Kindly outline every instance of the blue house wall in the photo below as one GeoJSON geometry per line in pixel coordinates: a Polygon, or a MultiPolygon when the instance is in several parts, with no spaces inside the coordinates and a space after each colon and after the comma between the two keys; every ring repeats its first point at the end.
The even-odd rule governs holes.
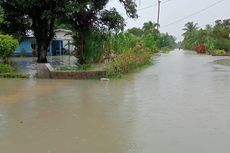
{"type": "Polygon", "coordinates": [[[60,50],[60,47],[61,47],[61,49],[63,49],[63,41],[62,40],[54,40],[52,41],[52,55],[59,55],[60,54],[60,51],[59,50],[60,50]],[[60,45],[61,45],[61,46],[60,45]]]}
{"type": "MultiPolygon", "coordinates": [[[[14,56],[32,56],[33,54],[33,50],[32,45],[36,44],[35,42],[35,38],[23,38],[19,45],[16,49],[14,53],[14,56]]],[[[63,40],[53,40],[51,44],[52,44],[51,47],[52,55],[59,55],[60,53],[60,46],[62,50],[63,46],[63,40]]],[[[50,50],[51,49],[47,50],[50,51],[50,50]]]]}
{"type": "Polygon", "coordinates": [[[33,51],[32,46],[32,38],[24,38],[20,43],[18,47],[17,46],[15,53],[14,51],[14,55],[18,56],[23,55],[28,56],[32,56],[32,49],[33,51]]]}

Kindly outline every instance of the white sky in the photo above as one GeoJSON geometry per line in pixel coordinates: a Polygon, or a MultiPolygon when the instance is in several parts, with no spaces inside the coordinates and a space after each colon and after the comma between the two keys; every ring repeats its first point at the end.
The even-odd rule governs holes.
{"type": "MultiPolygon", "coordinates": [[[[161,26],[160,29],[161,32],[167,32],[172,35],[176,37],[178,41],[182,40],[182,35],[183,31],[181,30],[186,23],[190,21],[193,21],[198,23],[200,27],[205,27],[206,24],[214,24],[214,21],[218,19],[230,19],[230,0],[223,0],[221,3],[221,0],[161,0],[162,2],[161,6],[160,23],[161,26]],[[176,23],[169,26],[164,26],[169,24],[182,18],[186,17],[203,9],[208,7],[215,3],[219,3],[214,6],[200,13],[181,21],[176,23]]],[[[138,5],[138,9],[145,8],[145,9],[138,11],[139,18],[135,20],[131,19],[127,19],[127,25],[126,29],[134,27],[142,27],[143,23],[149,21],[156,22],[157,18],[157,5],[149,8],[146,8],[153,5],[157,4],[157,0],[136,0],[138,5]]],[[[120,5],[118,0],[110,0],[108,7],[116,7],[121,14],[126,18],[125,12],[122,6],[120,5]]]]}

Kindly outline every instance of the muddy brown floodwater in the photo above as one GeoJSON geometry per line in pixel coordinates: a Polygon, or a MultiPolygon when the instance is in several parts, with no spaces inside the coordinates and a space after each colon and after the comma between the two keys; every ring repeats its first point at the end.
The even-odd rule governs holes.
{"type": "Polygon", "coordinates": [[[176,50],[170,53],[155,58],[155,64],[128,76],[120,80],[112,80],[108,82],[103,82],[95,80],[89,81],[63,80],[40,80],[0,79],[0,153],[230,153],[230,67],[218,64],[214,61],[222,59],[230,59],[227,57],[215,57],[204,55],[197,55],[190,52],[176,50]]]}

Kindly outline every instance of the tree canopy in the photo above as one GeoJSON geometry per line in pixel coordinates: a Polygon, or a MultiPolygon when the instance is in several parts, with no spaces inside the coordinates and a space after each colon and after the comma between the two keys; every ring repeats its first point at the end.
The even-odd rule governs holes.
{"type": "MultiPolygon", "coordinates": [[[[117,32],[124,29],[125,24],[125,20],[124,19],[115,8],[111,8],[110,10],[106,9],[106,5],[107,5],[109,1],[107,0],[98,0],[100,1],[92,0],[84,0],[86,1],[78,0],[72,0],[65,4],[65,9],[66,11],[64,17],[63,15],[65,21],[72,25],[76,32],[78,37],[78,44],[77,44],[80,53],[79,60],[82,65],[84,62],[84,54],[85,50],[86,38],[88,34],[91,30],[95,28],[100,30],[101,31],[113,30],[117,32]]],[[[132,18],[136,18],[137,17],[136,10],[136,5],[134,1],[132,0],[120,0],[120,1],[124,6],[125,9],[128,16],[132,18]]]]}
{"type": "MultiPolygon", "coordinates": [[[[47,62],[46,56],[49,45],[54,36],[54,30],[55,24],[57,19],[67,23],[71,25],[73,29],[77,31],[79,35],[79,44],[81,52],[85,51],[84,50],[84,33],[95,27],[99,28],[103,30],[112,30],[118,31],[124,29],[125,23],[123,17],[117,12],[115,8],[109,10],[105,9],[106,6],[110,0],[47,0],[43,1],[39,0],[3,0],[5,1],[0,1],[0,5],[3,9],[4,15],[0,20],[3,20],[7,22],[5,24],[1,24],[1,29],[7,33],[12,34],[26,35],[28,30],[32,30],[37,41],[38,49],[38,62],[43,63],[47,62]]],[[[119,0],[120,3],[122,3],[125,9],[128,16],[132,18],[136,18],[137,16],[136,4],[134,0],[119,0]]],[[[83,63],[83,54],[81,53],[80,63],[83,63]]]]}
{"type": "Polygon", "coordinates": [[[183,48],[191,50],[194,50],[198,44],[204,44],[207,50],[211,52],[211,51],[221,49],[227,51],[229,51],[230,49],[230,42],[229,38],[230,30],[230,19],[226,19],[228,20],[217,20],[214,26],[208,25],[204,28],[199,28],[197,23],[195,24],[192,22],[188,22],[183,30],[185,31],[183,35],[184,37],[184,39],[182,43],[183,48]]]}
{"type": "Polygon", "coordinates": [[[12,33],[13,34],[18,33],[23,36],[24,35],[25,36],[26,35],[28,30],[32,30],[34,32],[34,36],[36,37],[38,48],[37,47],[38,53],[38,59],[37,61],[41,63],[46,63],[47,61],[46,57],[47,55],[47,51],[50,43],[54,36],[54,24],[55,20],[58,16],[62,14],[63,11],[62,8],[66,1],[67,0],[54,0],[56,1],[50,0],[43,1],[37,0],[3,0],[5,1],[1,1],[0,6],[1,5],[4,11],[4,18],[6,22],[3,29],[4,30],[8,33],[12,33]]]}

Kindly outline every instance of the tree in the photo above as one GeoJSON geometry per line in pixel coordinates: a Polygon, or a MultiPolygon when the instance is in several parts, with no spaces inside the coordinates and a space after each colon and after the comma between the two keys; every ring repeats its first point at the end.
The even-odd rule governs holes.
{"type": "Polygon", "coordinates": [[[220,49],[226,50],[226,51],[230,50],[230,42],[229,38],[230,30],[230,19],[226,19],[228,20],[217,20],[215,26],[213,28],[213,34],[212,34],[215,39],[215,48],[220,49]]]}
{"type": "Polygon", "coordinates": [[[4,23],[4,13],[2,7],[0,5],[0,34],[2,30],[1,29],[3,28],[1,28],[4,23]]]}
{"type": "Polygon", "coordinates": [[[154,23],[150,21],[149,22],[145,22],[142,28],[142,29],[145,35],[146,34],[151,33],[156,36],[157,35],[161,34],[160,33],[158,29],[157,30],[158,24],[156,23],[154,23]]]}
{"type": "Polygon", "coordinates": [[[5,15],[4,13],[4,18],[7,23],[2,29],[6,31],[8,33],[14,34],[20,31],[20,35],[25,35],[27,34],[27,30],[33,30],[37,42],[38,48],[38,57],[37,62],[40,63],[45,63],[47,62],[47,58],[46,58],[49,45],[54,36],[54,24],[57,17],[63,13],[63,7],[67,0],[43,0],[45,1],[37,0],[5,0],[0,2],[0,6],[3,8],[5,15]]]}
{"type": "Polygon", "coordinates": [[[132,28],[127,30],[127,32],[132,34],[138,37],[141,37],[143,34],[143,30],[139,28],[134,27],[132,28]]]}
{"type": "Polygon", "coordinates": [[[0,35],[0,58],[2,58],[3,62],[6,63],[8,62],[8,58],[16,48],[18,45],[18,40],[14,39],[12,36],[6,35],[0,35]]]}
{"type": "MultiPolygon", "coordinates": [[[[65,17],[66,21],[70,23],[75,30],[77,31],[78,39],[78,46],[80,53],[79,63],[82,64],[85,62],[84,57],[85,46],[86,40],[85,38],[88,32],[93,28],[97,28],[101,30],[102,32],[108,30],[113,30],[117,32],[123,29],[125,25],[123,17],[117,12],[115,8],[113,8],[109,10],[105,9],[106,6],[109,1],[107,0],[84,0],[86,1],[80,0],[72,0],[65,4],[65,11],[66,9],[65,17]]],[[[136,10],[136,5],[134,1],[132,0],[119,0],[124,6],[126,10],[127,15],[132,18],[136,18],[137,17],[136,10]]]]}
{"type": "Polygon", "coordinates": [[[182,29],[186,32],[183,33],[183,37],[184,36],[191,34],[195,31],[198,30],[198,23],[193,24],[195,23],[193,22],[189,22],[185,24],[185,28],[182,29]]]}
{"type": "Polygon", "coordinates": [[[186,49],[193,49],[191,50],[195,49],[196,43],[197,43],[197,39],[195,38],[197,38],[198,24],[196,23],[194,24],[193,22],[189,22],[185,24],[185,28],[182,29],[186,32],[183,33],[184,39],[182,43],[182,46],[186,49]]]}
{"type": "Polygon", "coordinates": [[[200,44],[204,44],[206,49],[211,53],[215,50],[222,50],[229,51],[230,49],[230,42],[229,38],[230,28],[230,19],[226,19],[228,20],[217,20],[214,26],[208,25],[203,29],[201,28],[199,29],[197,25],[192,22],[188,22],[183,30],[185,31],[183,35],[184,37],[183,43],[182,44],[185,49],[189,49],[194,50],[197,45],[200,44]]]}
{"type": "Polygon", "coordinates": [[[166,47],[170,49],[171,49],[175,48],[177,44],[176,44],[175,40],[176,42],[176,38],[174,36],[167,34],[169,33],[164,34],[165,33],[161,34],[160,39],[160,48],[166,47]]]}

